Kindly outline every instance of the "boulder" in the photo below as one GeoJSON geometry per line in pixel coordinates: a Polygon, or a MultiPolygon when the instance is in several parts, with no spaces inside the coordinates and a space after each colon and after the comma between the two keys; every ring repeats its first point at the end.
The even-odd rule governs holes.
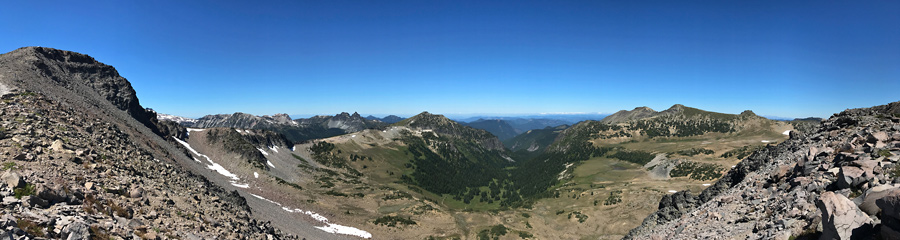
{"type": "Polygon", "coordinates": [[[888,135],[886,132],[882,131],[878,132],[876,132],[874,133],[868,134],[867,138],[867,142],[872,143],[883,142],[889,139],[888,135]]]}
{"type": "Polygon", "coordinates": [[[25,182],[19,174],[8,170],[0,175],[0,180],[2,180],[6,185],[11,187],[12,188],[18,188],[23,187],[25,186],[25,182]]]}
{"type": "Polygon", "coordinates": [[[850,166],[844,166],[839,169],[838,178],[838,186],[840,189],[844,189],[857,186],[862,183],[866,182],[865,175],[865,171],[858,167],[850,166]]]}
{"type": "Polygon", "coordinates": [[[67,240],[86,239],[90,239],[91,236],[89,231],[89,227],[85,223],[81,222],[74,222],[66,226],[65,226],[61,232],[61,236],[67,240]]]}
{"type": "Polygon", "coordinates": [[[26,204],[26,206],[34,207],[47,208],[51,205],[48,201],[38,197],[34,196],[25,196],[23,197],[22,198],[22,202],[26,204]]]}
{"type": "Polygon", "coordinates": [[[857,234],[857,238],[871,232],[873,221],[850,200],[842,195],[831,192],[824,192],[819,198],[816,203],[817,208],[822,212],[822,223],[823,229],[821,239],[854,239],[850,237],[857,234]]]}
{"type": "Polygon", "coordinates": [[[881,231],[882,239],[900,239],[900,190],[893,190],[887,192],[885,196],[875,201],[877,207],[879,207],[882,211],[882,224],[881,231]]]}
{"type": "Polygon", "coordinates": [[[55,203],[62,202],[66,200],[66,195],[65,191],[58,186],[53,186],[53,187],[46,185],[41,184],[37,184],[36,189],[37,196],[51,203],[55,203]]]}
{"type": "Polygon", "coordinates": [[[129,192],[129,196],[132,198],[138,198],[142,197],[143,191],[144,191],[142,188],[138,187],[136,188],[132,188],[129,192]]]}
{"type": "Polygon", "coordinates": [[[900,184],[893,185],[882,185],[876,186],[867,190],[863,195],[859,197],[862,201],[858,206],[861,210],[871,216],[875,215],[879,212],[881,212],[881,208],[876,205],[876,201],[886,196],[888,196],[891,191],[896,191],[900,190],[900,184]]]}

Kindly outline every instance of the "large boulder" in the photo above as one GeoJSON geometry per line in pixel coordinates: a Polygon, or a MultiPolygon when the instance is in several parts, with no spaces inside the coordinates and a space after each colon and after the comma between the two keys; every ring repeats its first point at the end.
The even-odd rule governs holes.
{"type": "Polygon", "coordinates": [[[1,174],[0,175],[0,180],[8,186],[12,188],[17,188],[24,187],[26,183],[25,182],[19,174],[10,170],[9,170],[1,174]]]}
{"type": "Polygon", "coordinates": [[[888,192],[881,198],[876,200],[875,203],[882,211],[881,213],[882,221],[881,231],[882,239],[900,239],[900,190],[893,190],[888,192]]]}
{"type": "Polygon", "coordinates": [[[841,189],[849,188],[858,186],[861,184],[866,182],[867,180],[866,172],[862,169],[858,167],[852,166],[844,166],[839,169],[838,178],[838,187],[841,189]]]}
{"type": "Polygon", "coordinates": [[[824,192],[817,201],[816,205],[822,213],[822,221],[823,229],[821,239],[858,239],[870,233],[872,228],[872,220],[867,214],[863,212],[850,200],[844,196],[833,192],[824,192]]]}
{"type": "Polygon", "coordinates": [[[876,215],[877,213],[881,212],[881,208],[876,205],[876,201],[889,195],[893,191],[900,190],[900,184],[896,184],[894,185],[882,185],[876,186],[867,190],[864,195],[859,198],[859,208],[864,212],[872,216],[876,215]]]}

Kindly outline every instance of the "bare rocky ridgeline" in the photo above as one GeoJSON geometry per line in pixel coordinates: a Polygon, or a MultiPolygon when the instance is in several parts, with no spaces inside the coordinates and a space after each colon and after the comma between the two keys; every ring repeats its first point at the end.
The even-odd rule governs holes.
{"type": "Polygon", "coordinates": [[[126,238],[163,239],[232,238],[265,239],[269,236],[283,237],[266,222],[260,222],[249,217],[249,208],[242,197],[233,192],[229,192],[178,166],[169,161],[156,159],[148,152],[135,145],[131,139],[114,125],[51,101],[33,92],[5,95],[0,103],[0,123],[3,129],[0,145],[0,153],[3,157],[0,187],[1,205],[0,228],[14,235],[18,240],[20,236],[72,239],[85,239],[92,236],[105,236],[126,238]]]}
{"type": "Polygon", "coordinates": [[[234,191],[227,191],[183,164],[192,161],[184,151],[159,136],[182,136],[187,133],[174,122],[156,120],[155,113],[142,108],[129,82],[120,76],[113,67],[103,64],[84,54],[41,47],[24,47],[0,56],[0,157],[0,239],[42,239],[46,238],[73,239],[256,239],[289,238],[268,223],[251,218],[251,210],[246,199],[234,191]]]}
{"type": "Polygon", "coordinates": [[[775,146],[769,146],[755,153],[737,165],[718,181],[697,196],[684,191],[665,196],[659,203],[659,210],[646,218],[642,225],[632,230],[624,239],[788,239],[793,237],[797,239],[900,239],[900,171],[900,101],[870,108],[845,110],[822,122],[818,130],[808,133],[792,132],[789,140],[775,146]]]}

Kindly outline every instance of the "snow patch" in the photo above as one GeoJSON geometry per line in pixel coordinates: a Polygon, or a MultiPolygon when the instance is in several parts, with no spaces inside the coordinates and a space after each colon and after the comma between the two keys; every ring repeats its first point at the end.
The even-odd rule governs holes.
{"type": "Polygon", "coordinates": [[[271,161],[267,160],[267,165],[273,168],[275,168],[275,167],[272,163],[271,161]]]}
{"type": "Polygon", "coordinates": [[[203,131],[206,129],[191,128],[187,128],[185,129],[189,132],[199,131],[197,132],[201,131],[203,131]]]}
{"type": "Polygon", "coordinates": [[[259,176],[258,172],[254,172],[254,178],[258,178],[259,176]]]}
{"type": "Polygon", "coordinates": [[[767,140],[761,140],[762,143],[768,143],[771,141],[767,140]]]}
{"type": "Polygon", "coordinates": [[[276,153],[278,153],[278,146],[270,146],[269,149],[270,149],[276,153]]]}
{"type": "Polygon", "coordinates": [[[234,182],[231,182],[231,186],[232,185],[239,188],[249,188],[249,184],[238,184],[234,182]]]}
{"type": "Polygon", "coordinates": [[[790,135],[791,130],[787,130],[782,133],[784,135],[790,135]]]}
{"type": "Polygon", "coordinates": [[[350,235],[368,239],[372,238],[372,234],[363,230],[357,228],[330,223],[327,218],[317,213],[310,211],[304,211],[304,210],[295,208],[293,209],[286,207],[279,203],[265,198],[256,194],[248,193],[257,198],[274,204],[282,207],[283,210],[290,213],[301,213],[309,216],[319,222],[326,224],[325,226],[320,226],[314,227],[320,230],[334,234],[339,234],[350,235]]]}
{"type": "Polygon", "coordinates": [[[705,184],[701,184],[704,186],[708,186],[712,185],[707,183],[705,184]]]}
{"type": "Polygon", "coordinates": [[[292,146],[291,149],[292,152],[295,151],[295,147],[297,146],[292,146]]]}
{"type": "MultiPolygon", "coordinates": [[[[182,145],[195,155],[205,158],[209,163],[207,166],[208,169],[213,170],[222,175],[231,179],[230,183],[237,187],[245,186],[246,185],[241,185],[236,183],[241,179],[238,176],[232,173],[220,165],[211,160],[207,155],[201,154],[191,147],[188,143],[176,138],[175,139],[178,143],[182,145]]],[[[200,160],[195,157],[193,159],[198,162],[202,163],[200,160]]],[[[242,188],[248,188],[244,187],[242,188]]]]}
{"type": "Polygon", "coordinates": [[[669,193],[677,193],[677,191],[675,190],[668,190],[669,193]]]}
{"type": "Polygon", "coordinates": [[[267,156],[269,155],[266,151],[261,148],[257,148],[263,155],[267,156]]]}

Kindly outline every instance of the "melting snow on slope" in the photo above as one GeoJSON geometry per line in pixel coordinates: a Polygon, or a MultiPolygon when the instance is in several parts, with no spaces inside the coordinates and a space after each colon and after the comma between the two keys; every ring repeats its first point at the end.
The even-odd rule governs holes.
{"type": "Polygon", "coordinates": [[[704,186],[709,186],[712,184],[707,184],[709,183],[705,184],[701,184],[704,186]]]}
{"type": "Polygon", "coordinates": [[[269,155],[266,151],[261,148],[257,148],[263,155],[267,156],[269,155]]]}
{"type": "Polygon", "coordinates": [[[318,221],[326,224],[326,226],[314,227],[323,231],[335,234],[340,234],[351,235],[368,239],[372,238],[372,234],[362,230],[352,227],[329,223],[329,220],[325,217],[317,213],[310,211],[304,211],[300,209],[292,209],[285,207],[281,204],[277,202],[267,199],[261,196],[255,194],[249,193],[251,195],[259,199],[281,206],[284,211],[291,213],[300,213],[305,214],[318,221]]]}
{"type": "Polygon", "coordinates": [[[677,193],[677,191],[675,190],[668,190],[669,193],[677,193]]]}
{"type": "Polygon", "coordinates": [[[765,140],[761,140],[762,143],[768,143],[771,141],[765,140]]]}
{"type": "Polygon", "coordinates": [[[188,135],[189,137],[190,133],[190,132],[199,131],[203,131],[204,129],[188,128],[185,129],[187,130],[186,135],[188,135]]]}
{"type": "Polygon", "coordinates": [[[278,153],[278,146],[272,146],[268,148],[272,150],[276,153],[278,153]]]}
{"type": "Polygon", "coordinates": [[[272,163],[271,161],[267,160],[267,165],[273,168],[275,168],[275,167],[272,163]]]}
{"type": "Polygon", "coordinates": [[[254,178],[258,178],[259,176],[258,172],[254,172],[254,178]]]}
{"type": "Polygon", "coordinates": [[[784,135],[790,135],[791,130],[787,130],[782,133],[784,135]]]}
{"type": "MultiPolygon", "coordinates": [[[[242,188],[246,188],[250,187],[246,184],[236,184],[240,179],[237,175],[233,174],[222,166],[212,161],[207,155],[201,154],[194,149],[187,143],[179,139],[174,138],[178,143],[182,145],[195,155],[205,158],[209,163],[207,166],[207,168],[215,171],[220,174],[224,176],[232,179],[230,182],[233,186],[242,188]]],[[[202,162],[198,159],[194,158],[195,161],[202,162]]]]}

